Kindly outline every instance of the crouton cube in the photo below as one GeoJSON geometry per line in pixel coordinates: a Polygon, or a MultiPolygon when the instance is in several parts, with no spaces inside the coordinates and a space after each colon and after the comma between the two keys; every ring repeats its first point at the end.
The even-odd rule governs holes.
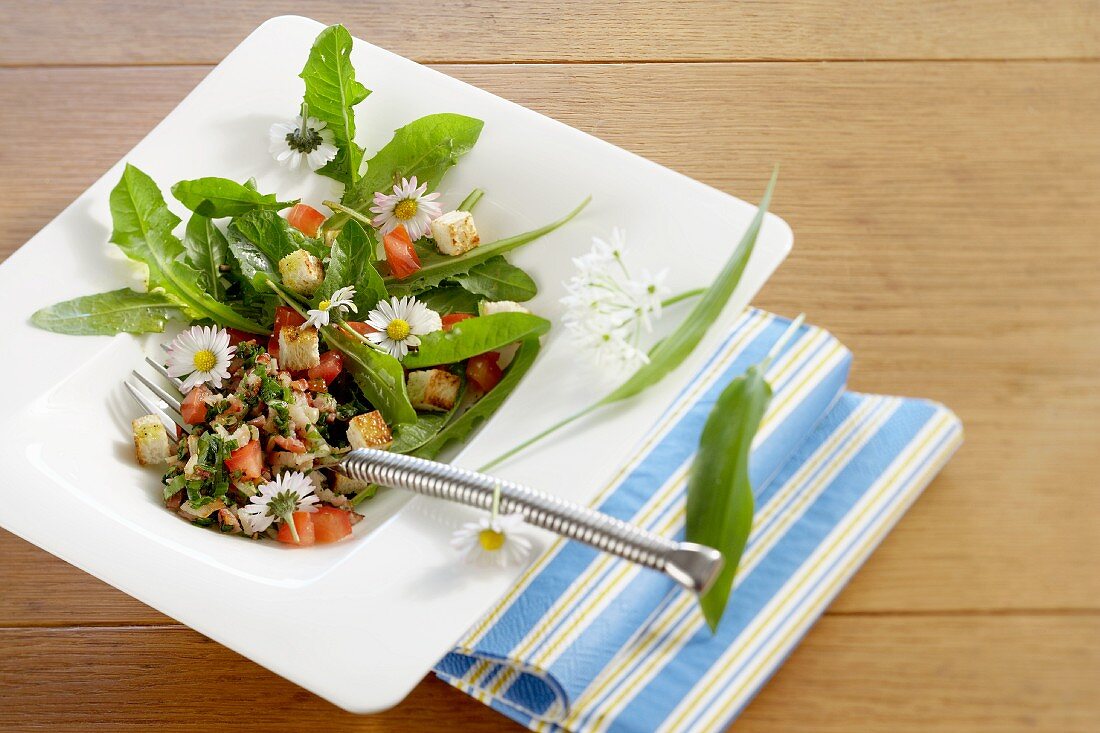
{"type": "Polygon", "coordinates": [[[471,214],[464,211],[452,211],[439,216],[431,222],[431,228],[432,236],[440,253],[448,255],[460,255],[480,245],[480,239],[471,214]]]}
{"type": "Polygon", "coordinates": [[[393,439],[389,428],[379,411],[374,411],[354,417],[350,422],[347,433],[349,441],[353,448],[359,449],[370,448],[383,449],[389,446],[393,439]]]}
{"type": "Polygon", "coordinates": [[[299,249],[283,258],[277,264],[285,286],[297,293],[308,296],[318,289],[324,280],[324,272],[322,262],[319,258],[304,250],[299,249]]]}
{"type": "Polygon", "coordinates": [[[279,363],[281,368],[290,371],[299,371],[319,366],[320,360],[318,330],[312,327],[302,327],[284,326],[279,332],[279,363]]]}
{"type": "Polygon", "coordinates": [[[528,309],[518,303],[511,301],[480,301],[478,307],[480,317],[500,313],[516,312],[519,313],[531,313],[528,309]]]}
{"type": "Polygon", "coordinates": [[[333,491],[339,495],[355,495],[372,485],[369,482],[363,481],[338,474],[337,473],[333,488],[333,491]]]}
{"type": "Polygon", "coordinates": [[[167,463],[171,454],[171,444],[165,427],[155,415],[150,414],[131,421],[137,459],[140,465],[158,465],[167,463]]]}
{"type": "Polygon", "coordinates": [[[446,370],[439,369],[423,370],[408,373],[407,384],[409,397],[413,407],[420,410],[437,411],[449,411],[456,402],[461,382],[460,378],[446,370]]]}

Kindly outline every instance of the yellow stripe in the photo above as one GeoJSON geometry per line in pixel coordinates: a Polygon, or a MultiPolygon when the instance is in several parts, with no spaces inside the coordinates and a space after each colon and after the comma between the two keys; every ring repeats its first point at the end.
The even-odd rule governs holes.
{"type": "MultiPolygon", "coordinates": [[[[758,636],[766,630],[772,621],[814,574],[840,543],[844,541],[875,504],[867,501],[856,517],[849,521],[847,530],[837,535],[823,553],[820,548],[815,551],[816,559],[812,564],[803,567],[797,582],[790,586],[784,594],[773,600],[771,613],[764,617],[756,619],[754,631],[745,639],[737,638],[735,650],[740,651],[751,647],[758,636]]],[[[676,731],[681,728],[685,719],[709,694],[714,685],[722,681],[724,673],[738,658],[737,653],[729,655],[717,670],[713,667],[708,672],[709,681],[699,690],[693,690],[691,703],[671,722],[671,728],[676,731]]],[[[922,453],[933,438],[938,436],[940,428],[938,425],[929,430],[916,449],[908,453],[904,461],[894,469],[875,495],[882,495],[895,485],[908,467],[922,453]]]]}
{"type": "MultiPolygon", "coordinates": [[[[816,596],[816,603],[808,606],[800,618],[801,623],[792,625],[778,643],[772,646],[771,651],[754,666],[755,671],[740,688],[743,692],[720,704],[703,727],[716,725],[736,701],[743,699],[745,694],[751,694],[761,675],[771,670],[770,663],[778,655],[784,652],[791,637],[806,627],[806,623],[816,617],[831,598],[834,591],[848,579],[855,568],[867,558],[884,536],[910,507],[920,493],[912,490],[924,486],[943,467],[953,451],[961,443],[961,433],[939,452],[939,458],[930,463],[910,481],[909,495],[902,494],[903,498],[869,538],[869,542],[861,543],[862,552],[856,552],[824,590],[816,596]]],[[[946,431],[939,427],[935,435],[939,437],[946,431]]],[[[949,419],[947,429],[951,428],[949,419]]],[[[945,412],[944,417],[950,418],[945,412]]]]}
{"type": "MultiPolygon", "coordinates": [[[[768,537],[784,531],[801,516],[795,509],[813,500],[833,479],[896,410],[897,406],[885,400],[877,403],[865,402],[839,426],[830,437],[784,486],[768,504],[769,514],[787,506],[787,497],[796,494],[798,499],[785,513],[786,521],[777,524],[768,537]],[[834,466],[807,484],[810,475],[831,456],[834,466]],[[845,443],[843,450],[837,457],[832,455],[838,443],[845,443]]],[[[585,697],[596,698],[628,674],[628,683],[600,707],[606,711],[614,711],[631,691],[644,682],[651,671],[665,659],[670,651],[678,650],[682,640],[695,633],[702,625],[698,620],[684,625],[678,633],[662,644],[658,642],[667,626],[676,622],[696,602],[694,596],[684,594],[663,613],[664,618],[641,638],[618,672],[608,675],[600,685],[585,697]],[[658,649],[664,649],[639,670],[634,668],[636,661],[658,649]]],[[[765,539],[753,537],[753,545],[747,553],[739,578],[744,578],[745,568],[750,568],[772,547],[765,539]]],[[[581,710],[583,706],[578,704],[575,709],[581,710]]]]}
{"type": "MultiPolygon", "coordinates": [[[[524,659],[541,644],[545,645],[534,664],[542,664],[570,638],[569,633],[581,623],[595,615],[587,612],[578,616],[568,628],[567,633],[557,632],[549,639],[543,639],[543,631],[555,625],[560,617],[574,608],[574,600],[591,586],[591,581],[616,559],[604,554],[574,581],[569,593],[558,601],[555,609],[534,628],[530,630],[523,641],[513,649],[510,655],[524,659]]],[[[584,603],[588,612],[610,594],[619,591],[625,584],[626,579],[632,579],[639,571],[632,566],[623,566],[610,581],[605,581],[596,597],[584,603]]],[[[663,506],[671,496],[679,491],[687,479],[690,468],[690,459],[684,462],[683,466],[659,494],[650,501],[663,506]]],[[[776,379],[795,365],[798,358],[814,339],[814,335],[825,332],[812,332],[811,338],[806,339],[801,348],[789,350],[790,355],[777,371],[776,379]]],[[[819,370],[815,368],[805,373],[799,383],[785,391],[790,396],[802,393],[804,388],[819,370]]],[[[776,419],[776,413],[770,409],[763,425],[769,425],[776,419]]]]}
{"type": "MultiPolygon", "coordinates": [[[[632,459],[624,464],[613,476],[592,502],[598,504],[619,484],[626,473],[634,468],[638,459],[649,453],[653,444],[663,437],[668,426],[679,419],[682,413],[695,403],[698,394],[705,390],[721,373],[727,364],[742,352],[745,346],[752,341],[775,319],[772,315],[761,314],[756,323],[748,325],[742,333],[728,345],[726,354],[712,366],[707,375],[695,383],[690,391],[680,403],[667,413],[666,417],[640,446],[632,459]]],[[[500,602],[463,640],[463,646],[472,646],[510,605],[513,600],[526,588],[532,578],[550,562],[564,544],[565,540],[557,540],[551,548],[532,564],[500,602]]]]}

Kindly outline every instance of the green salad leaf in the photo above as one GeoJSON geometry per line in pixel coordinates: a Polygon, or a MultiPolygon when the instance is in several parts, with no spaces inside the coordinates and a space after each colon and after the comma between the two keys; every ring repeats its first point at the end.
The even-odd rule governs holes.
{"type": "Polygon", "coordinates": [[[381,412],[387,424],[394,426],[417,421],[417,414],[409,399],[401,363],[393,357],[368,346],[357,339],[333,327],[324,327],[322,331],[326,341],[330,346],[339,350],[344,355],[344,367],[351,375],[366,399],[381,412]]]}
{"type": "Polygon", "coordinates": [[[373,229],[363,227],[353,219],[346,224],[332,246],[330,259],[323,283],[314,297],[315,302],[330,299],[333,293],[341,287],[352,286],[356,288],[355,303],[359,314],[365,315],[378,301],[389,297],[385,285],[373,262],[377,241],[373,229]]]}
{"type": "MultiPolygon", "coordinates": [[[[375,192],[388,191],[403,178],[417,177],[418,184],[427,184],[429,192],[437,186],[445,173],[477,142],[484,124],[481,120],[453,113],[439,113],[420,118],[395,131],[393,138],[368,161],[365,175],[344,192],[343,204],[360,211],[371,205],[375,192]]],[[[347,220],[347,214],[337,213],[325,225],[326,230],[339,229],[347,220]]]]}
{"type": "Polygon", "coordinates": [[[727,386],[716,401],[702,431],[699,448],[693,460],[687,492],[686,523],[686,540],[717,548],[725,557],[723,567],[712,586],[700,599],[701,608],[712,631],[716,630],[727,604],[735,575],[752,527],[754,500],[748,472],[752,443],[771,397],[772,391],[759,366],[754,365],[727,386]]]}
{"type": "Polygon", "coordinates": [[[529,300],[537,295],[538,289],[533,279],[523,270],[511,264],[502,256],[495,256],[471,268],[468,272],[455,274],[453,278],[457,283],[470,292],[483,296],[492,301],[503,300],[521,302],[529,300]]]}
{"type": "Polygon", "coordinates": [[[294,205],[298,200],[286,202],[278,201],[274,194],[260,194],[254,187],[223,178],[213,177],[207,177],[198,179],[179,181],[171,189],[174,196],[189,209],[195,213],[210,218],[236,217],[256,209],[278,210],[294,205]]]}
{"type": "Polygon", "coordinates": [[[216,298],[221,299],[225,292],[221,279],[220,267],[228,262],[228,243],[224,235],[210,218],[196,213],[191,216],[187,224],[183,241],[187,262],[199,272],[201,284],[207,293],[216,298]]]}
{"type": "Polygon", "coordinates": [[[281,216],[276,212],[268,210],[254,210],[232,220],[227,230],[230,241],[236,238],[248,240],[274,264],[284,257],[299,249],[304,249],[314,255],[323,258],[329,256],[329,248],[321,241],[307,237],[293,227],[281,216]]]}
{"type": "Polygon", "coordinates": [[[463,441],[481,423],[494,413],[514,390],[531,367],[540,349],[540,343],[537,337],[530,337],[523,341],[498,384],[457,418],[450,422],[433,438],[411,453],[422,458],[434,459],[451,441],[463,441]]]}
{"type": "Polygon", "coordinates": [[[482,298],[458,286],[446,286],[442,287],[431,288],[416,294],[417,298],[431,309],[443,315],[458,313],[476,314],[478,310],[478,305],[482,298]]]}
{"type": "Polygon", "coordinates": [[[269,279],[281,283],[281,277],[275,264],[254,244],[249,240],[239,236],[235,236],[231,227],[228,243],[228,250],[231,256],[231,266],[236,274],[258,293],[265,293],[264,281],[269,279]]]}
{"type": "Polygon", "coordinates": [[[413,369],[455,363],[486,352],[498,350],[515,342],[530,338],[536,338],[550,330],[550,321],[528,313],[508,312],[467,319],[453,325],[449,330],[432,332],[422,337],[418,350],[407,355],[403,361],[405,367],[413,369]]]}
{"type": "Polygon", "coordinates": [[[188,311],[193,318],[208,318],[219,324],[253,333],[269,334],[269,329],[238,314],[231,308],[207,294],[201,287],[200,273],[182,259],[185,253],[184,245],[171,232],[180,221],[167,207],[159,189],[149,176],[132,165],[127,164],[120,181],[109,195],[113,224],[111,239],[129,258],[148,266],[148,290],[160,288],[188,311]]]}
{"type": "Polygon", "coordinates": [[[455,278],[469,272],[473,267],[531,242],[559,228],[577,216],[587,205],[592,198],[588,197],[572,211],[561,218],[542,227],[512,237],[481,245],[461,255],[453,256],[431,253],[421,256],[421,268],[407,278],[400,280],[389,275],[384,279],[392,295],[414,294],[430,287],[437,286],[445,280],[455,278]]]}
{"type": "Polygon", "coordinates": [[[350,59],[353,38],[343,25],[334,25],[324,29],[316,38],[300,76],[305,82],[304,101],[308,115],[325,122],[327,129],[332,131],[338,151],[336,157],[318,171],[351,187],[357,180],[364,152],[355,142],[355,121],[353,107],[365,99],[371,92],[355,79],[355,70],[350,59]]]}
{"type": "Polygon", "coordinates": [[[139,333],[162,332],[168,320],[182,317],[179,304],[161,292],[143,293],[128,289],[121,289],[104,293],[83,296],[38,310],[31,317],[31,322],[37,327],[54,332],[75,335],[111,335],[119,333],[139,333]]]}
{"type": "Polygon", "coordinates": [[[599,402],[604,405],[627,399],[658,382],[683,362],[699,343],[711,325],[718,317],[735,290],[750,258],[774,189],[778,173],[777,169],[773,173],[756,213],[736,248],[714,280],[695,304],[690,313],[673,333],[658,343],[648,354],[649,359],[621,385],[599,402]]]}

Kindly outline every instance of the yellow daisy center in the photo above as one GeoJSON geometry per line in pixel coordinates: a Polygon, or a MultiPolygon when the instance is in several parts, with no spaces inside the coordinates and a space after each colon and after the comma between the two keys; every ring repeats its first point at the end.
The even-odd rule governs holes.
{"type": "Polygon", "coordinates": [[[318,304],[319,310],[328,310],[331,306],[331,300],[323,300],[318,304]]]}
{"type": "Polygon", "coordinates": [[[413,218],[416,214],[418,210],[418,202],[414,199],[403,199],[396,204],[394,208],[394,215],[399,219],[403,221],[407,221],[413,218]]]}
{"type": "Polygon", "coordinates": [[[478,541],[482,549],[489,551],[495,551],[499,550],[503,547],[505,540],[505,535],[501,532],[490,529],[484,529],[479,532],[478,541]]]}
{"type": "Polygon", "coordinates": [[[217,365],[217,357],[212,351],[205,349],[196,352],[193,358],[194,367],[197,371],[208,372],[212,370],[217,365]]]}
{"type": "Polygon", "coordinates": [[[402,341],[410,335],[411,328],[408,322],[402,319],[394,319],[386,326],[386,333],[389,338],[394,341],[402,341]]]}

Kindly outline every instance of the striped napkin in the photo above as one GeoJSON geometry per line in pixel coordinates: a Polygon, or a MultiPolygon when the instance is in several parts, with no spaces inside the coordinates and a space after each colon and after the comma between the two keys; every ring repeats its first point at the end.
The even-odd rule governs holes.
{"type": "MultiPolygon", "coordinates": [[[[530,567],[514,587],[435,668],[441,678],[535,731],[721,731],[735,718],[961,443],[961,423],[947,408],[925,401],[845,392],[851,355],[836,339],[821,329],[804,325],[767,370],[775,394],[752,448],[751,475],[756,497],[756,518],[727,610],[716,634],[710,633],[692,595],[661,576],[573,542],[558,541],[530,567]]],[[[745,315],[593,503],[603,511],[669,537],[683,538],[686,481],[703,424],[722,389],[750,365],[760,361],[790,324],[788,320],[753,309],[745,315]]]]}

